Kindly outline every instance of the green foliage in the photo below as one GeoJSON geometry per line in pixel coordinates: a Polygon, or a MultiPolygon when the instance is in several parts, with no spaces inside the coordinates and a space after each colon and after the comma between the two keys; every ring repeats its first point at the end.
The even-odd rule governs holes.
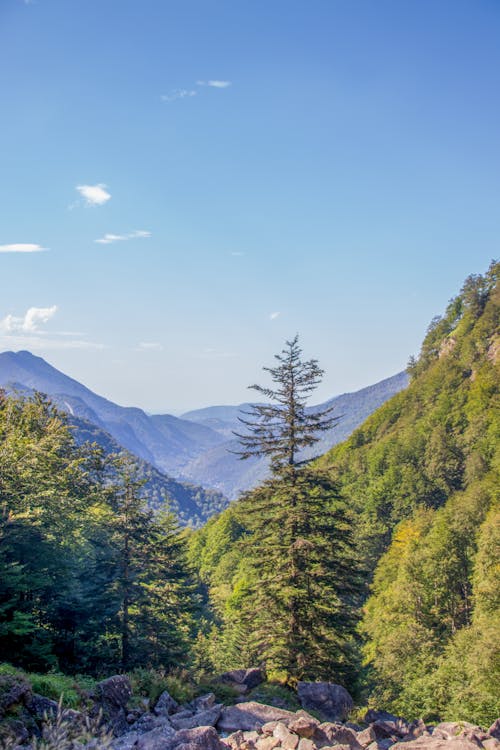
{"type": "Polygon", "coordinates": [[[486,276],[468,278],[460,296],[451,302],[444,318],[432,322],[419,359],[412,367],[412,385],[377,411],[351,439],[319,461],[354,500],[359,515],[358,544],[364,548],[368,567],[374,571],[371,597],[366,604],[362,630],[366,640],[364,651],[372,686],[371,703],[406,716],[490,722],[499,714],[499,653],[500,613],[498,589],[498,496],[500,457],[499,445],[500,427],[498,352],[499,294],[497,284],[498,264],[493,264],[486,276]]]}
{"type": "Polygon", "coordinates": [[[65,419],[44,396],[37,394],[30,398],[8,398],[0,391],[0,657],[31,671],[106,673],[137,664],[167,668],[186,662],[193,621],[196,597],[185,557],[185,540],[171,515],[148,510],[142,481],[134,478],[135,466],[122,457],[105,458],[96,445],[77,446],[65,419]]]}

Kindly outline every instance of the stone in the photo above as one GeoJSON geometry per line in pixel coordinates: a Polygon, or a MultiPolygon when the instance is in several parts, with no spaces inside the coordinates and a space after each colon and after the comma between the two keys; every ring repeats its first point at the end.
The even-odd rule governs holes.
{"type": "Polygon", "coordinates": [[[308,738],[304,737],[302,737],[299,742],[298,749],[299,750],[316,750],[316,746],[312,740],[308,738]]]}
{"type": "Polygon", "coordinates": [[[352,698],[345,688],[337,684],[326,682],[298,682],[297,689],[299,699],[303,708],[315,710],[328,721],[341,721],[345,720],[352,709],[354,705],[352,698]]]}
{"type": "Polygon", "coordinates": [[[499,740],[494,737],[489,737],[488,739],[484,739],[482,742],[483,747],[487,750],[500,750],[500,740],[499,740]]]}
{"type": "Polygon", "coordinates": [[[299,739],[298,735],[292,733],[284,723],[278,722],[272,735],[280,741],[281,747],[285,750],[295,750],[299,743],[299,739]]]}
{"type": "Polygon", "coordinates": [[[318,748],[340,744],[346,745],[353,750],[363,750],[362,745],[358,742],[356,734],[353,730],[341,724],[328,722],[319,725],[316,730],[313,736],[313,740],[318,748]]]}
{"type": "Polygon", "coordinates": [[[166,714],[167,715],[171,714],[175,712],[179,705],[175,699],[171,697],[167,690],[166,690],[161,693],[158,699],[153,710],[156,715],[166,714]]]}
{"type": "Polygon", "coordinates": [[[27,708],[37,721],[42,721],[46,718],[52,718],[56,716],[58,712],[58,703],[54,700],[41,696],[37,694],[33,694],[29,700],[27,708]]]}
{"type": "Polygon", "coordinates": [[[29,705],[32,695],[32,689],[28,682],[22,677],[15,675],[10,675],[0,675],[0,716],[16,704],[29,705]]]}
{"type": "Polygon", "coordinates": [[[171,739],[177,734],[173,728],[166,722],[161,725],[143,734],[140,734],[134,747],[138,750],[164,750],[167,745],[167,740],[171,739]]]}
{"type": "Polygon", "coordinates": [[[216,702],[216,698],[214,693],[210,692],[210,693],[200,696],[195,699],[189,703],[189,707],[196,713],[197,712],[205,711],[213,707],[216,702]]]}
{"type": "Polygon", "coordinates": [[[255,742],[257,750],[273,750],[280,745],[280,740],[272,735],[270,736],[262,736],[255,742]]]}
{"type": "Polygon", "coordinates": [[[190,729],[203,726],[215,726],[220,716],[222,708],[222,704],[216,704],[211,708],[204,711],[201,711],[191,716],[182,718],[175,714],[170,717],[170,721],[175,730],[190,729]]]}
{"type": "Polygon", "coordinates": [[[453,739],[458,737],[469,736],[476,733],[481,733],[482,731],[479,727],[468,722],[442,722],[435,727],[432,734],[432,738],[453,739]]]}
{"type": "Polygon", "coordinates": [[[391,750],[477,750],[480,746],[466,738],[460,737],[448,740],[432,736],[426,737],[420,737],[415,740],[399,742],[392,745],[391,750]]]}
{"type": "Polygon", "coordinates": [[[127,715],[126,706],[132,694],[130,682],[126,675],[116,675],[98,683],[95,687],[92,696],[95,702],[95,705],[91,712],[94,717],[101,711],[104,719],[109,725],[115,736],[119,736],[128,731],[129,727],[127,720],[127,715]]]}
{"type": "Polygon", "coordinates": [[[495,720],[495,722],[488,728],[487,732],[490,736],[499,740],[500,740],[500,718],[499,718],[495,720]]]}
{"type": "Polygon", "coordinates": [[[365,748],[373,742],[376,741],[376,734],[371,726],[362,731],[357,733],[357,739],[360,745],[365,748]]]}
{"type": "Polygon", "coordinates": [[[246,690],[250,690],[262,683],[264,681],[265,677],[263,670],[256,668],[251,668],[249,669],[244,669],[232,670],[224,673],[219,676],[220,680],[232,686],[244,686],[246,690]]]}
{"type": "Polygon", "coordinates": [[[110,750],[131,750],[135,747],[140,735],[139,733],[131,731],[112,741],[110,746],[110,750]]]}
{"type": "Polygon", "coordinates": [[[307,715],[299,715],[295,718],[291,719],[288,723],[288,729],[303,738],[311,738],[315,732],[320,723],[317,719],[307,715]]]}
{"type": "Polygon", "coordinates": [[[143,734],[164,726],[171,726],[169,717],[165,715],[159,716],[149,713],[145,713],[134,723],[130,726],[129,732],[135,732],[139,734],[143,734]]]}
{"type": "Polygon", "coordinates": [[[218,730],[222,732],[234,732],[240,729],[244,731],[248,731],[258,729],[270,721],[287,721],[294,717],[294,713],[289,711],[250,701],[223,708],[219,719],[216,725],[218,730]]]}

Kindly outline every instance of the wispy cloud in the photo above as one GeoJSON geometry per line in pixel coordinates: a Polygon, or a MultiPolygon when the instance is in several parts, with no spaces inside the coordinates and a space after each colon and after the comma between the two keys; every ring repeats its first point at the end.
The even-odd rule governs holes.
{"type": "Polygon", "coordinates": [[[47,250],[47,249],[38,244],[26,243],[14,243],[12,244],[0,245],[0,253],[30,253],[41,252],[47,250]]]}
{"type": "Polygon", "coordinates": [[[168,102],[172,102],[176,100],[181,99],[193,97],[197,95],[197,91],[192,89],[174,89],[168,94],[164,94],[160,97],[162,101],[168,102]]]}
{"type": "Polygon", "coordinates": [[[111,244],[115,242],[122,241],[126,241],[131,239],[140,238],[148,238],[151,236],[151,232],[146,230],[136,230],[130,233],[119,235],[120,234],[107,233],[101,238],[95,240],[96,243],[103,244],[111,244]]]}
{"type": "Polygon", "coordinates": [[[270,320],[274,320],[278,318],[281,314],[281,312],[278,311],[270,313],[269,318],[270,320]]]}
{"type": "Polygon", "coordinates": [[[232,82],[227,80],[213,80],[206,80],[208,81],[200,80],[196,82],[198,86],[206,86],[214,88],[223,89],[227,88],[232,85],[232,82]]]}
{"type": "Polygon", "coordinates": [[[56,314],[58,310],[57,304],[49,307],[31,307],[21,316],[9,314],[0,320],[0,344],[15,349],[43,350],[56,349],[104,349],[104,345],[86,340],[83,334],[67,331],[45,331],[44,327],[56,314]]]}
{"type": "Polygon", "coordinates": [[[101,206],[111,199],[111,194],[109,193],[105,184],[100,183],[95,185],[82,185],[76,186],[76,189],[80,194],[84,200],[86,205],[91,206],[101,206]]]}
{"type": "Polygon", "coordinates": [[[234,257],[241,257],[245,255],[245,253],[241,251],[234,251],[230,254],[234,257]]]}
{"type": "Polygon", "coordinates": [[[138,350],[143,351],[163,351],[163,345],[158,342],[140,342],[138,346],[138,350]]]}
{"type": "Polygon", "coordinates": [[[58,309],[56,305],[44,308],[33,307],[29,308],[23,316],[19,317],[9,314],[0,321],[0,331],[5,334],[22,333],[34,333],[40,331],[40,324],[45,324],[55,315],[58,309]]]}

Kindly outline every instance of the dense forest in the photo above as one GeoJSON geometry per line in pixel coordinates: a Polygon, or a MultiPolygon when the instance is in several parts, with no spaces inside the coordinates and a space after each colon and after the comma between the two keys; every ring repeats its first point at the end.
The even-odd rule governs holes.
{"type": "Polygon", "coordinates": [[[25,398],[0,394],[0,659],[30,670],[105,675],[138,667],[167,670],[188,665],[197,675],[265,664],[270,678],[292,687],[298,679],[326,679],[343,684],[362,702],[412,717],[468,719],[488,724],[500,713],[499,615],[500,517],[498,486],[500,429],[498,359],[500,355],[498,265],[493,263],[485,275],[469,277],[442,317],[432,320],[418,358],[409,362],[410,386],[382,406],[345,442],[310,464],[299,461],[300,449],[314,442],[314,432],[329,428],[337,415],[308,412],[304,404],[322,375],[316,361],[302,362],[296,338],[288,343],[275,368],[266,368],[276,387],[258,389],[278,405],[254,407],[242,437],[241,457],[266,454],[271,458],[272,478],[245,495],[197,531],[180,530],[174,515],[152,503],[143,467],[126,454],[106,454],[94,443],[77,444],[65,417],[40,393],[25,398]]]}

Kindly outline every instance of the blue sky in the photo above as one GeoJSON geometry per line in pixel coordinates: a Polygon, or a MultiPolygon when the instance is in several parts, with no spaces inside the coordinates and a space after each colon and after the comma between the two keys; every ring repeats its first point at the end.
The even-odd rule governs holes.
{"type": "Polygon", "coordinates": [[[417,352],[428,323],[458,291],[466,275],[483,272],[498,253],[500,220],[500,5],[498,0],[177,0],[0,0],[0,79],[2,111],[0,122],[0,349],[29,349],[95,390],[120,403],[162,412],[248,399],[247,384],[263,381],[261,367],[298,331],[306,356],[317,356],[326,373],[316,401],[375,382],[404,368],[410,355],[417,352]]]}

